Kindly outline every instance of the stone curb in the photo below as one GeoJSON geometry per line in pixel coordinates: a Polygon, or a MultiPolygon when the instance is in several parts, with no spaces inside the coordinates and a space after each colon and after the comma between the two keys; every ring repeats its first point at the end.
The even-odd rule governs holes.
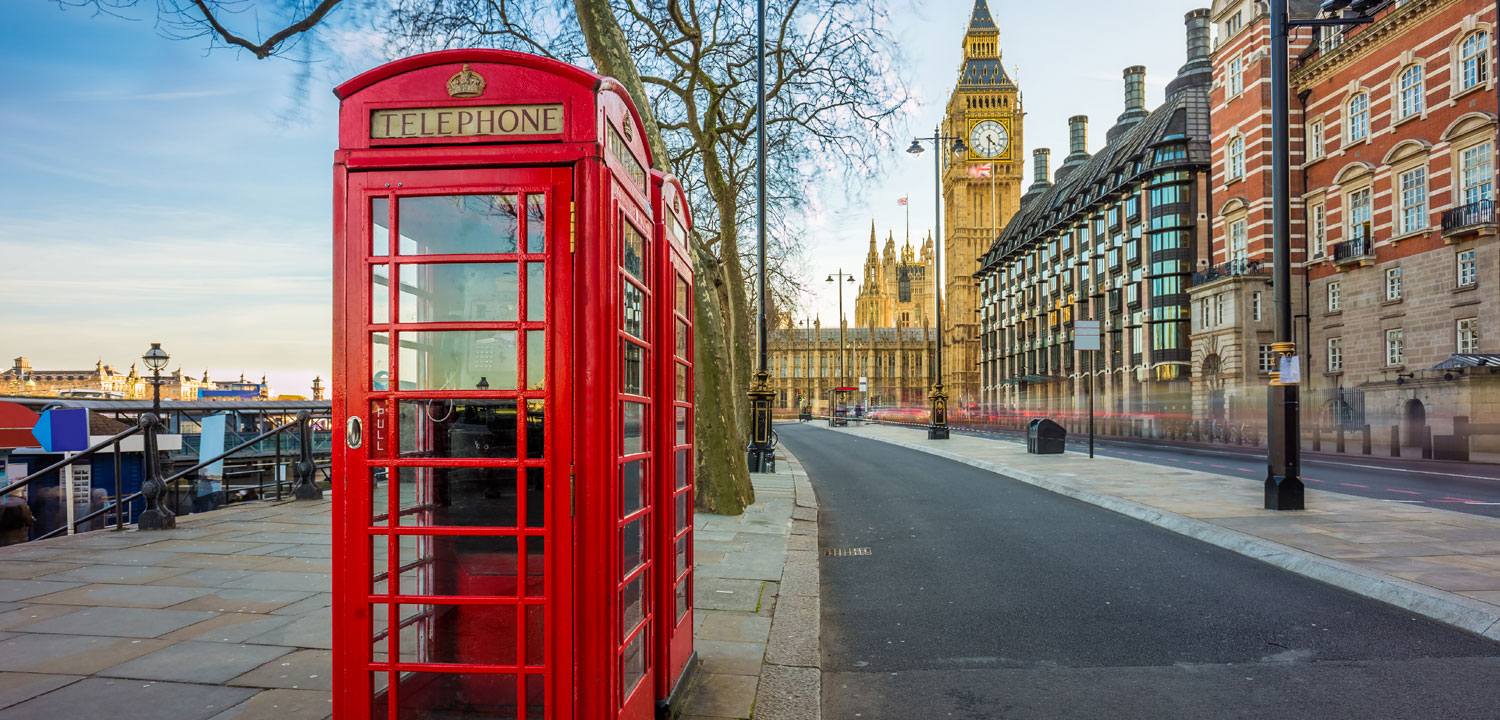
{"type": "Polygon", "coordinates": [[[1352,593],[1388,604],[1452,627],[1500,642],[1500,613],[1491,606],[1462,596],[1283,545],[1261,538],[1115,496],[1083,489],[1003,465],[916,443],[864,435],[856,435],[956,461],[1137,519],[1178,534],[1184,535],[1342,589],[1352,593]]]}
{"type": "Polygon", "coordinates": [[[757,720],[820,720],[821,716],[821,624],[819,550],[817,527],[817,502],[810,483],[800,464],[784,447],[778,452],[793,474],[795,503],[790,538],[800,538],[795,544],[789,543],[755,702],[753,716],[757,720]]]}

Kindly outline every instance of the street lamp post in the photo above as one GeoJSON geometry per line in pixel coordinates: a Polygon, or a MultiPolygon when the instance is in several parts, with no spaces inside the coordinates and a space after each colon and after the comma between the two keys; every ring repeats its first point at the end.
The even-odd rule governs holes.
{"type": "Polygon", "coordinates": [[[935,381],[929,396],[931,408],[931,422],[928,429],[928,439],[949,439],[946,406],[948,396],[944,388],[942,377],[942,356],[943,336],[942,313],[942,274],[941,270],[942,250],[942,217],[941,194],[942,149],[945,143],[951,142],[950,151],[959,158],[969,149],[960,137],[943,135],[941,128],[935,128],[934,136],[923,138],[914,138],[907,152],[919,156],[924,150],[921,142],[932,142],[934,147],[934,178],[935,218],[934,241],[935,324],[937,334],[934,375],[935,381]]]}
{"type": "Polygon", "coordinates": [[[158,445],[158,435],[161,431],[162,422],[160,404],[160,372],[171,358],[158,343],[152,343],[150,348],[141,358],[153,375],[153,400],[152,413],[141,418],[141,424],[145,432],[143,448],[147,466],[141,492],[146,502],[146,508],[137,520],[139,528],[143,530],[156,530],[175,528],[175,512],[163,505],[166,499],[166,488],[161,471],[161,460],[158,445]]]}
{"type": "Polygon", "coordinates": [[[831,274],[827,277],[826,282],[836,283],[838,287],[839,320],[839,363],[837,379],[838,383],[837,387],[847,387],[848,378],[847,373],[846,340],[842,294],[843,282],[854,283],[854,275],[841,272],[843,268],[839,268],[838,272],[831,274]]]}
{"type": "MultiPolygon", "coordinates": [[[[1330,0],[1322,4],[1321,12],[1337,16],[1295,20],[1290,17],[1289,0],[1271,0],[1269,26],[1271,60],[1273,280],[1276,309],[1273,352],[1284,358],[1294,358],[1296,349],[1293,333],[1291,295],[1289,101],[1289,49],[1290,31],[1297,28],[1340,27],[1369,23],[1374,19],[1364,14],[1383,4],[1377,0],[1330,0]]],[[[1283,383],[1279,371],[1273,371],[1268,390],[1268,471],[1264,486],[1264,508],[1274,510],[1304,510],[1304,485],[1300,477],[1300,448],[1299,387],[1296,381],[1283,383]]]]}
{"type": "Polygon", "coordinates": [[[770,389],[767,349],[766,304],[767,300],[766,203],[767,184],[766,162],[766,0],[757,0],[757,149],[756,153],[758,270],[757,287],[757,329],[758,365],[748,392],[752,413],[750,445],[747,449],[749,471],[755,473],[775,473],[775,454],[772,438],[771,403],[775,393],[770,389]]]}

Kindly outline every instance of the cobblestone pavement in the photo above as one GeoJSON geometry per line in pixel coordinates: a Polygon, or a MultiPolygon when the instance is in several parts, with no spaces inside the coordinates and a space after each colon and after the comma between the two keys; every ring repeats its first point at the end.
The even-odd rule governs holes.
{"type": "Polygon", "coordinates": [[[1057,455],[1029,455],[1016,443],[956,434],[949,440],[931,441],[921,430],[880,424],[838,430],[959,461],[1119,512],[1495,640],[1500,640],[1500,520],[1399,502],[1357,497],[1307,488],[1306,510],[1278,512],[1263,509],[1263,482],[1181,468],[1168,468],[1127,459],[1096,457],[1074,452],[1057,455]]]}

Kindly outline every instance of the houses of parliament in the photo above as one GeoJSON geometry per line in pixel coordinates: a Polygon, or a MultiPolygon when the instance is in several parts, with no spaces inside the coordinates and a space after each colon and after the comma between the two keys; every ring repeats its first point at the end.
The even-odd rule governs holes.
{"type": "MultiPolygon", "coordinates": [[[[872,406],[925,406],[934,381],[933,369],[939,332],[943,341],[943,378],[953,408],[974,406],[980,399],[980,357],[978,260],[1020,205],[1023,157],[1021,92],[1001,62],[1001,35],[985,0],[976,0],[963,41],[957,81],[946,105],[940,132],[947,141],[938,149],[943,199],[942,278],[936,278],[936,251],[931,235],[914,248],[908,236],[900,249],[890,233],[881,248],[873,225],[852,315],[844,318],[842,354],[839,321],[826,328],[817,317],[773,329],[767,337],[776,407],[791,409],[803,398],[817,410],[827,408],[833,387],[857,387],[862,376],[867,380],[867,393],[858,398],[872,406]],[[936,279],[943,286],[942,329],[936,328],[936,279]],[[953,139],[962,139],[967,149],[957,158],[948,151],[953,139]]],[[[932,162],[930,146],[917,162],[932,162]]]]}

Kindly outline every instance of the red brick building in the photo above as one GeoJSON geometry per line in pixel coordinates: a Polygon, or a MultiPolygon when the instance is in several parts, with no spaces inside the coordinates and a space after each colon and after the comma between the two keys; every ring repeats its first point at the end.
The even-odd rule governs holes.
{"type": "MultiPolygon", "coordinates": [[[[1500,255],[1493,204],[1496,168],[1495,3],[1476,0],[1399,0],[1377,9],[1372,24],[1316,34],[1300,29],[1292,47],[1292,225],[1295,331],[1303,378],[1303,427],[1359,429],[1371,425],[1376,446],[1389,445],[1393,427],[1407,455],[1421,453],[1429,433],[1438,438],[1440,454],[1452,451],[1445,437],[1466,432],[1462,422],[1500,422],[1500,362],[1500,255]]],[[[1212,11],[1218,37],[1213,58],[1214,264],[1194,277],[1194,363],[1199,369],[1195,397],[1201,414],[1261,425],[1272,357],[1270,106],[1268,25],[1263,2],[1219,0],[1212,11]]],[[[1292,2],[1293,16],[1312,16],[1318,2],[1292,2]]],[[[1493,443],[1480,438],[1476,450],[1493,443]]]]}

